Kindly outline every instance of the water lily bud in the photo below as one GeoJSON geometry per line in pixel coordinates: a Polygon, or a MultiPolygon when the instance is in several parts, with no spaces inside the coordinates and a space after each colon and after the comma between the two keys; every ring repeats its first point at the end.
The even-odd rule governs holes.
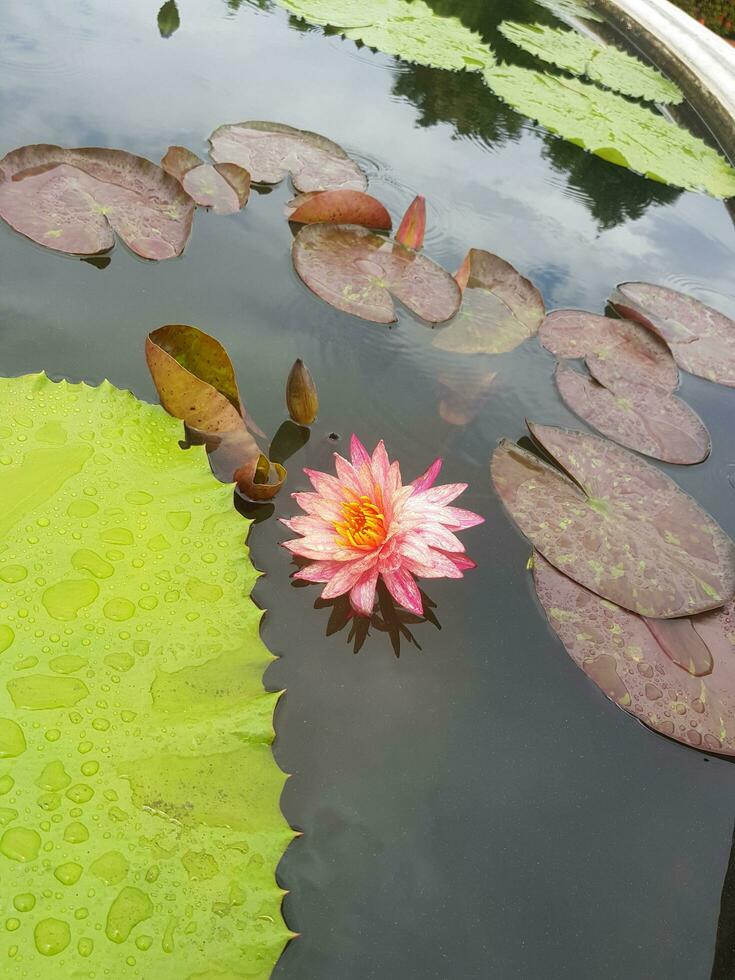
{"type": "Polygon", "coordinates": [[[315,421],[318,411],[318,397],[316,385],[309,371],[301,359],[297,359],[294,364],[288,376],[286,387],[286,398],[287,406],[291,419],[299,425],[310,425],[315,421]]]}

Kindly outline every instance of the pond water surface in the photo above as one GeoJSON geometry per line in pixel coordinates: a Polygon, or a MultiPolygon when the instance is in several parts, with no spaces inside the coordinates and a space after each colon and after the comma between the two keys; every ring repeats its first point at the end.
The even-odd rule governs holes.
{"type": "MultiPolygon", "coordinates": [[[[289,535],[273,518],[254,525],[250,540],[254,562],[266,573],[255,594],[267,609],[264,640],[280,658],[265,675],[270,689],[288,689],[277,711],[276,759],[291,774],[281,803],[288,820],[305,835],[291,846],[279,867],[288,924],[303,935],[289,946],[274,972],[278,980],[569,980],[701,980],[734,976],[735,881],[723,893],[735,822],[735,767],[655,735],[608,701],[567,656],[538,607],[525,565],[530,551],[490,489],[487,460],[500,437],[520,438],[525,419],[582,428],[555,393],[552,358],[534,339],[502,358],[467,360],[433,349],[429,329],[404,313],[392,329],[361,322],[326,306],[304,288],[292,270],[285,183],[230,218],[200,213],[182,259],[145,264],[118,244],[106,269],[53,254],[0,227],[0,348],[5,376],[37,371],[97,384],[104,378],[155,402],[143,355],[144,335],[163,323],[192,323],[215,335],[231,352],[249,408],[268,432],[283,419],[283,381],[295,357],[304,357],[319,386],[322,411],[306,448],[292,460],[288,490],[305,489],[301,466],[325,468],[354,431],[370,446],[383,437],[409,479],[442,453],[446,480],[470,483],[461,503],[487,519],[463,537],[479,568],[463,580],[428,583],[436,621],[412,625],[396,657],[390,635],[373,628],[358,653],[331,608],[316,608],[317,587],[293,588],[289,555],[276,545],[289,535]],[[447,381],[464,389],[490,370],[498,372],[488,399],[468,425],[450,425],[438,414],[447,381]]],[[[649,182],[554,139],[500,103],[478,78],[412,66],[291,20],[281,9],[222,0],[179,0],[180,28],[167,40],[159,36],[153,0],[112,2],[5,2],[0,43],[1,152],[32,142],[121,147],[157,160],[173,142],[204,154],[207,136],[218,124],[259,117],[323,133],[342,144],[368,171],[372,192],[398,216],[419,191],[428,201],[427,253],[453,271],[471,245],[499,253],[534,280],[550,308],[570,306],[600,312],[614,283],[630,278],[681,287],[733,316],[733,219],[723,203],[649,182]]],[[[706,465],[665,469],[731,533],[735,533],[735,393],[684,374],[680,394],[704,417],[715,450],[706,465]]],[[[436,7],[459,15],[502,53],[495,26],[502,19],[554,21],[529,0],[468,0],[436,7]]],[[[285,494],[275,502],[279,516],[294,513],[285,494]]]]}

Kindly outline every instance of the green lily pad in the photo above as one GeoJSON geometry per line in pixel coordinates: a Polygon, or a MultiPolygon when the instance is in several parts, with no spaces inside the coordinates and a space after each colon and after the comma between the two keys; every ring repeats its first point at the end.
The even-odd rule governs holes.
{"type": "Polygon", "coordinates": [[[700,190],[720,199],[735,196],[735,171],[718,152],[687,131],[648,109],[595,85],[514,66],[503,65],[484,71],[484,78],[491,89],[513,108],[539,123],[548,130],[614,164],[625,167],[657,181],[692,190],[700,190]]]}
{"type": "Polygon", "coordinates": [[[247,597],[257,577],[243,542],[246,527],[232,507],[231,491],[211,478],[202,449],[179,450],[179,422],[107,383],[93,389],[35,375],[0,381],[1,412],[16,428],[5,441],[0,517],[0,572],[12,565],[16,573],[3,577],[0,628],[9,640],[0,659],[0,781],[5,819],[0,844],[0,865],[4,903],[20,924],[3,939],[4,955],[17,956],[27,980],[80,976],[187,978],[223,976],[267,979],[290,934],[281,917],[282,891],[275,882],[275,868],[293,834],[280,813],[279,799],[285,779],[271,756],[272,716],[278,694],[264,692],[261,675],[272,659],[259,637],[260,609],[247,597]]]}
{"type": "Polygon", "coordinates": [[[584,0],[533,0],[536,4],[549,10],[555,14],[570,17],[581,18],[598,22],[603,22],[603,17],[592,10],[584,0]]]}
{"type": "Polygon", "coordinates": [[[601,598],[564,575],[536,552],[533,561],[533,575],[538,597],[551,625],[572,659],[609,699],[651,728],[686,745],[711,752],[735,755],[735,671],[731,640],[735,627],[735,603],[697,616],[671,620],[648,620],[601,598]]]}
{"type": "Polygon", "coordinates": [[[602,438],[580,432],[528,423],[533,438],[561,469],[556,469],[517,445],[503,441],[492,456],[491,474],[496,491],[520,529],[544,557],[576,582],[621,606],[648,617],[667,618],[694,614],[724,605],[735,596],[735,544],[706,512],[666,475],[633,454],[602,438]]]}
{"type": "Polygon", "coordinates": [[[524,50],[575,75],[587,77],[605,87],[624,94],[654,102],[678,104],[683,100],[683,94],[677,86],[658,71],[619,49],[572,30],[566,30],[539,24],[523,24],[507,21],[500,24],[498,29],[507,39],[524,50]]]}
{"type": "Polygon", "coordinates": [[[278,4],[296,16],[313,24],[328,25],[335,28],[347,38],[413,63],[451,70],[480,70],[495,63],[494,54],[478,34],[466,27],[458,18],[440,16],[421,0],[348,0],[275,0],[278,4]]]}

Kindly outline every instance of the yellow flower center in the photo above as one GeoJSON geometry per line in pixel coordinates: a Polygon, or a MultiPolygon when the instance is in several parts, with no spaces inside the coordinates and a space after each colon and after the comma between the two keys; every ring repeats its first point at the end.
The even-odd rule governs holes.
{"type": "Polygon", "coordinates": [[[385,540],[386,534],[385,519],[376,504],[372,502],[368,496],[364,495],[351,500],[345,501],[341,505],[343,520],[334,522],[334,527],[343,544],[349,547],[364,550],[371,550],[378,546],[385,540]]]}

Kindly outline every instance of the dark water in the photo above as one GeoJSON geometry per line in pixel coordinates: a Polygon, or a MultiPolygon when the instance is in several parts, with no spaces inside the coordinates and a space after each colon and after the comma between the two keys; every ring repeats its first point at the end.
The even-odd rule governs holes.
{"type": "MultiPolygon", "coordinates": [[[[291,269],[284,184],[229,218],[199,213],[183,259],[147,265],[118,245],[106,270],[46,252],[0,226],[0,356],[3,375],[37,371],[96,383],[105,377],[155,401],[142,353],[145,334],[162,323],[190,322],[216,335],[231,351],[250,410],[272,432],[283,420],[282,385],[293,359],[303,356],[319,383],[322,409],[308,446],[292,463],[289,490],[304,488],[301,465],[328,467],[334,444],[327,435],[358,433],[369,445],[383,437],[409,477],[443,453],[446,479],[471,484],[461,503],[485,515],[487,523],[463,536],[480,567],[460,582],[429,583],[437,622],[411,627],[416,646],[403,637],[397,659],[388,634],[373,630],[356,656],[346,628],[327,636],[330,608],[314,609],[318,589],[291,587],[289,555],[275,546],[288,535],[273,519],[256,525],[250,538],[255,562],[266,572],[256,596],[268,610],[264,639],[281,658],[266,674],[268,687],[289,689],[277,713],[276,759],[290,773],[282,808],[303,835],[280,863],[288,923],[304,935],[289,947],[274,973],[279,980],[512,980],[703,980],[710,977],[735,816],[735,767],[655,736],[611,704],[569,660],[538,609],[525,567],[529,551],[489,489],[488,458],[499,437],[520,437],[524,419],[574,425],[552,383],[553,360],[534,340],[507,356],[469,363],[431,348],[429,330],[404,314],[393,330],[363,323],[328,308],[304,289],[291,269]],[[488,370],[499,372],[490,397],[474,421],[460,428],[440,420],[441,375],[465,385],[488,370]]],[[[158,160],[171,142],[204,152],[206,136],[218,123],[270,118],[325,133],[358,157],[371,176],[370,188],[398,216],[418,191],[429,199],[428,253],[453,271],[470,245],[498,252],[535,280],[550,307],[577,306],[599,311],[615,282],[636,277],[671,284],[735,314],[732,278],[735,231],[728,209],[716,201],[653,184],[552,139],[498,102],[477,78],[412,67],[291,21],[283,11],[219,0],[179,0],[181,27],[168,41],[158,36],[156,2],[4,2],[0,41],[1,152],[32,141],[122,147],[158,160]]],[[[681,394],[705,418],[714,439],[714,456],[703,466],[669,471],[734,534],[735,393],[684,375],[681,394]]],[[[436,8],[459,13],[500,48],[493,26],[504,17],[551,20],[530,2],[468,2],[436,8]]],[[[728,950],[735,944],[735,874],[731,868],[721,923],[715,980],[735,976],[728,950]]],[[[278,514],[293,513],[287,496],[277,501],[278,514]]]]}

